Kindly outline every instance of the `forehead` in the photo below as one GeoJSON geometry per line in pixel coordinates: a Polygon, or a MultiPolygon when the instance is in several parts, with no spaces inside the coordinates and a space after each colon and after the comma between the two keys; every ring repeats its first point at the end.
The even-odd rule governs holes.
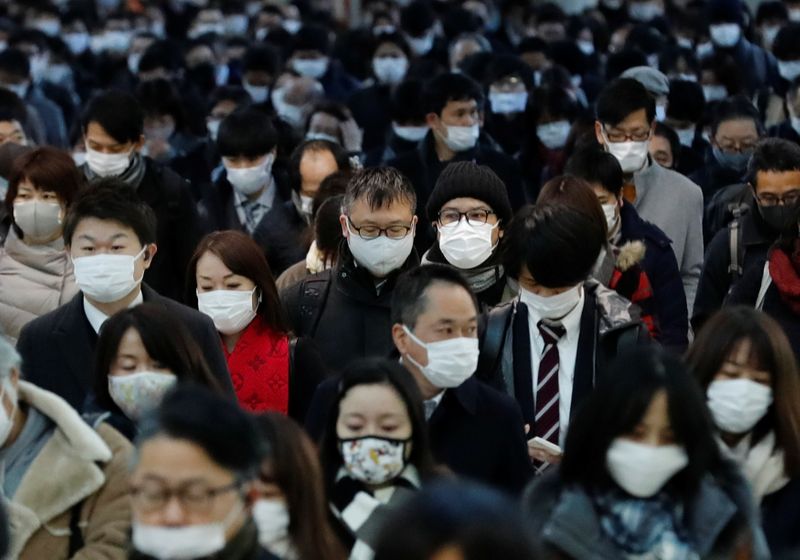
{"type": "Polygon", "coordinates": [[[95,121],[90,121],[86,130],[86,137],[91,141],[110,145],[122,143],[113,137],[103,128],[101,124],[95,121]]]}
{"type": "Polygon", "coordinates": [[[720,122],[717,129],[717,136],[724,136],[735,137],[746,136],[757,136],[757,128],[755,123],[752,119],[746,118],[738,118],[740,119],[727,120],[720,122]]]}
{"type": "Polygon", "coordinates": [[[477,311],[473,299],[464,287],[449,282],[438,281],[428,286],[424,293],[426,305],[425,309],[418,318],[432,323],[444,319],[452,319],[469,320],[476,317],[477,311]]]}
{"type": "Polygon", "coordinates": [[[443,110],[444,111],[460,111],[467,110],[471,111],[477,109],[477,101],[473,99],[468,100],[448,100],[443,110]]]}
{"type": "Polygon", "coordinates": [[[210,251],[206,251],[197,261],[197,273],[204,276],[220,275],[224,276],[233,273],[225,264],[219,256],[210,251]]]}
{"type": "Polygon", "coordinates": [[[130,240],[138,242],[138,237],[134,230],[118,221],[101,219],[93,217],[87,217],[80,220],[76,226],[73,235],[73,240],[77,240],[80,236],[86,236],[98,241],[108,240],[115,237],[124,235],[130,240]]]}
{"type": "Polygon", "coordinates": [[[377,417],[391,414],[395,415],[408,416],[405,404],[396,390],[390,384],[381,384],[357,385],[348,390],[340,402],[340,415],[356,414],[368,417],[377,417]]]}
{"type": "Polygon", "coordinates": [[[651,145],[655,151],[662,151],[671,152],[671,146],[669,142],[665,137],[656,135],[651,140],[651,145]]]}
{"type": "Polygon", "coordinates": [[[335,157],[328,149],[324,150],[310,150],[305,152],[301,158],[300,163],[300,171],[302,175],[312,174],[316,170],[324,173],[325,176],[337,170],[338,166],[335,157]]]}
{"type": "Polygon", "coordinates": [[[397,221],[406,223],[410,222],[413,217],[413,209],[407,201],[395,201],[388,205],[378,208],[371,208],[365,199],[362,197],[353,202],[350,213],[351,217],[355,217],[377,223],[397,221]]]}
{"type": "Polygon", "coordinates": [[[121,338],[119,343],[118,352],[119,355],[127,354],[141,356],[148,356],[148,353],[146,349],[139,333],[135,328],[132,327],[127,329],[121,338]]]}
{"type": "Polygon", "coordinates": [[[475,198],[467,197],[458,197],[450,200],[443,204],[442,209],[449,209],[457,210],[461,212],[465,212],[474,209],[486,209],[493,210],[493,208],[487,203],[475,198]]]}
{"type": "Polygon", "coordinates": [[[756,175],[756,186],[759,190],[768,189],[777,189],[781,190],[796,189],[800,189],[800,170],[794,170],[792,171],[758,171],[756,175]]]}
{"type": "Polygon", "coordinates": [[[642,108],[635,111],[626,116],[621,122],[614,125],[606,124],[609,128],[624,130],[647,128],[651,125],[649,121],[648,122],[646,109],[642,108]]]}
{"type": "Polygon", "coordinates": [[[202,447],[191,441],[184,439],[173,438],[166,435],[159,435],[145,441],[140,447],[135,474],[140,475],[152,475],[173,483],[195,479],[212,481],[229,478],[232,473],[215,462],[205,451],[202,447]]]}

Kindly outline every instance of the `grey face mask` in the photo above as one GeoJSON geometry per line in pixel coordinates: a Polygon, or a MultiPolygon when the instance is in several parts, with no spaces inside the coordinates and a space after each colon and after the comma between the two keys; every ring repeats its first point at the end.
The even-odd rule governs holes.
{"type": "Polygon", "coordinates": [[[715,146],[713,149],[713,154],[718,163],[723,167],[742,174],[747,169],[747,165],[753,152],[751,150],[739,153],[732,153],[726,152],[715,146]]]}

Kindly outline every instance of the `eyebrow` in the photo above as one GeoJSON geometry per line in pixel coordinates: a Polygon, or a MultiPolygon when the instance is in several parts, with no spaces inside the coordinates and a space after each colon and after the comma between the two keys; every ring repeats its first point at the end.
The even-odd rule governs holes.
{"type": "MultiPolygon", "coordinates": [[[[122,232],[112,235],[109,239],[109,241],[113,241],[117,240],[121,238],[128,238],[128,234],[122,232]]],[[[88,234],[82,234],[78,236],[78,239],[84,239],[93,242],[97,241],[95,238],[88,234]]]]}
{"type": "MultiPolygon", "coordinates": [[[[230,278],[237,275],[235,273],[231,272],[231,273],[224,276],[223,275],[223,280],[229,279],[230,278]]],[[[203,275],[199,275],[199,277],[203,280],[214,280],[211,277],[203,275]]]]}

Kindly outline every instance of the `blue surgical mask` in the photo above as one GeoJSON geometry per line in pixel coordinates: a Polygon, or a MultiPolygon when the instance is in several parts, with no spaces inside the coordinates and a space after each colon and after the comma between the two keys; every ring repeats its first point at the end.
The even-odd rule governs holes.
{"type": "Polygon", "coordinates": [[[719,147],[713,146],[713,154],[718,163],[725,168],[737,172],[742,173],[747,169],[747,165],[753,152],[750,150],[743,152],[732,153],[721,150],[719,147]]]}

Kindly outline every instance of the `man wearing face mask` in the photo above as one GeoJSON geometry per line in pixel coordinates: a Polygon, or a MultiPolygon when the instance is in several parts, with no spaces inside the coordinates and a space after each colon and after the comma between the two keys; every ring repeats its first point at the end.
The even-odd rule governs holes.
{"type": "Polygon", "coordinates": [[[50,558],[59,560],[76,557],[103,557],[120,560],[125,559],[130,519],[130,507],[125,492],[127,485],[127,466],[132,458],[133,450],[125,438],[105,422],[91,428],[67,402],[58,396],[22,379],[22,359],[10,344],[0,336],[0,453],[3,477],[2,490],[12,524],[10,558],[50,558]]]}
{"type": "MultiPolygon", "coordinates": [[[[484,97],[479,85],[463,74],[441,74],[427,83],[423,92],[423,102],[425,106],[427,124],[430,130],[415,150],[398,157],[390,164],[410,179],[416,191],[421,208],[426,204],[440,174],[449,163],[456,161],[472,161],[480,165],[486,165],[495,172],[505,185],[512,209],[520,207],[525,201],[520,176],[519,164],[508,155],[482,146],[479,142],[484,97]]],[[[417,240],[417,247],[423,249],[430,247],[431,231],[426,227],[417,240]]]]}
{"type": "Polygon", "coordinates": [[[408,180],[394,168],[380,167],[359,171],[350,179],[342,208],[340,223],[347,244],[342,246],[336,267],[306,278],[281,294],[292,331],[298,336],[313,337],[331,369],[338,370],[355,358],[369,356],[386,356],[392,347],[389,311],[391,298],[401,272],[418,265],[418,258],[414,250],[414,238],[417,227],[415,211],[417,204],[416,193],[408,180]]]}
{"type": "Polygon", "coordinates": [[[340,62],[332,57],[328,30],[324,27],[309,25],[301,28],[293,37],[287,63],[287,67],[298,75],[320,81],[324,89],[326,98],[335,101],[346,102],[349,96],[355,92],[359,86],[358,82],[346,72],[340,62]]]}
{"type": "Polygon", "coordinates": [[[688,177],[703,167],[706,154],[709,149],[709,144],[698,131],[704,118],[706,104],[702,88],[696,81],[674,79],[669,82],[670,86],[667,102],[665,124],[673,128],[677,134],[680,144],[680,148],[678,152],[678,171],[688,177]]]}
{"type": "Polygon", "coordinates": [[[534,88],[533,77],[527,65],[515,56],[505,55],[497,55],[489,65],[484,82],[487,86],[489,107],[486,117],[485,131],[496,140],[505,153],[513,156],[518,154],[523,145],[525,137],[530,135],[526,116],[529,94],[534,88]]]}
{"type": "Polygon", "coordinates": [[[253,238],[266,254],[272,274],[276,277],[292,265],[304,259],[309,249],[306,232],[312,221],[312,213],[314,198],[323,180],[330,175],[340,170],[349,169],[347,154],[338,145],[322,140],[310,140],[299,145],[290,156],[288,173],[291,190],[291,199],[274,205],[261,221],[253,233],[253,238]]]}
{"type": "Polygon", "coordinates": [[[536,207],[527,206],[517,213],[507,234],[506,271],[519,282],[521,297],[490,312],[481,341],[481,355],[477,375],[516,398],[528,428],[529,452],[539,471],[559,461],[571,416],[598,383],[604,368],[620,349],[648,339],[647,329],[637,318],[638,311],[627,301],[588,277],[599,255],[604,235],[593,219],[580,211],[563,205],[544,204],[536,207]]]}
{"type": "MultiPolygon", "coordinates": [[[[699,287],[692,320],[696,330],[712,314],[722,306],[731,291],[748,276],[757,276],[751,283],[759,284],[763,270],[763,263],[773,243],[796,226],[798,210],[800,206],[800,148],[797,144],[781,139],[766,139],[757,146],[750,161],[747,182],[747,188],[750,201],[743,214],[717,233],[709,245],[699,287]]],[[[751,295],[754,303],[758,290],[757,286],[751,295]]]]}
{"type": "Polygon", "coordinates": [[[68,302],[51,312],[27,324],[21,332],[17,346],[26,363],[26,379],[44,389],[54,392],[78,409],[82,407],[93,376],[92,358],[100,329],[107,318],[118,311],[146,301],[156,303],[183,322],[198,342],[211,369],[224,389],[232,394],[231,382],[213,323],[207,316],[162,296],[143,282],[146,270],[150,268],[157,252],[155,216],[152,210],[128,187],[118,179],[109,178],[98,182],[73,203],[65,219],[63,230],[64,243],[73,264],[75,280],[80,292],[68,302]]]}
{"type": "Polygon", "coordinates": [[[428,134],[428,127],[425,120],[425,112],[418,102],[423,90],[422,82],[415,80],[407,80],[399,84],[392,94],[389,106],[391,125],[385,136],[382,144],[367,152],[365,156],[365,167],[371,167],[387,163],[400,155],[414,150],[422,139],[428,134]]]}
{"type": "Polygon", "coordinates": [[[254,45],[246,50],[242,63],[242,86],[250,96],[254,104],[268,111],[272,110],[270,94],[273,84],[279,73],[280,60],[275,50],[267,45],[254,45]]]}
{"type": "Polygon", "coordinates": [[[641,217],[659,227],[670,238],[680,270],[689,310],[693,306],[703,259],[703,197],[699,187],[677,172],[663,168],[652,160],[648,154],[648,145],[655,128],[655,102],[641,83],[629,78],[621,78],[609,84],[600,94],[597,104],[597,119],[595,123],[595,135],[599,144],[619,160],[624,176],[623,196],[639,213],[641,217]]]}
{"type": "Polygon", "coordinates": [[[140,154],[144,141],[144,116],[139,103],[131,95],[118,91],[110,91],[98,95],[90,101],[81,121],[86,150],[86,163],[80,167],[89,181],[107,177],[115,177],[134,190],[140,199],[152,208],[157,218],[157,239],[161,257],[147,272],[147,282],[163,295],[180,301],[183,291],[182,279],[200,234],[196,208],[189,185],[186,181],[169,169],[140,154]]]}

